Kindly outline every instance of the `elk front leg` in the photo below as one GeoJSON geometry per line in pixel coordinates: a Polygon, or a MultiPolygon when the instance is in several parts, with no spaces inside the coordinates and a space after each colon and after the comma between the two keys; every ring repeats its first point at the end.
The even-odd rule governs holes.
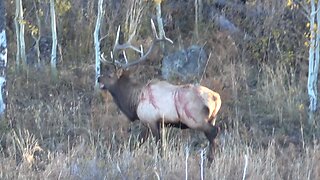
{"type": "Polygon", "coordinates": [[[149,127],[151,131],[152,135],[155,139],[155,142],[157,147],[156,147],[161,157],[163,156],[162,141],[160,139],[160,123],[158,122],[154,122],[156,123],[149,123],[149,127]]]}
{"type": "Polygon", "coordinates": [[[157,122],[153,123],[149,123],[149,127],[151,131],[152,135],[155,139],[156,143],[158,143],[160,139],[160,132],[159,123],[157,122]]]}
{"type": "Polygon", "coordinates": [[[207,155],[208,155],[208,160],[211,164],[212,160],[213,162],[215,150],[216,146],[215,139],[218,134],[219,130],[219,127],[215,126],[214,126],[210,124],[208,128],[206,128],[205,135],[209,141],[209,151],[207,155]]]}
{"type": "Polygon", "coordinates": [[[142,123],[140,125],[140,133],[138,137],[138,141],[140,144],[140,145],[144,144],[144,143],[147,139],[149,135],[149,127],[142,123]]]}

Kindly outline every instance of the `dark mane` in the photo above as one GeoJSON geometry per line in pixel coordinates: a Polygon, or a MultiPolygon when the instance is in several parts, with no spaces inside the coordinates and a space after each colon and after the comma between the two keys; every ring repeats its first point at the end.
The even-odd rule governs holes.
{"type": "Polygon", "coordinates": [[[127,117],[130,121],[133,121],[138,119],[137,112],[136,113],[140,93],[143,85],[138,83],[133,82],[128,76],[121,76],[119,80],[112,86],[110,87],[109,91],[111,94],[116,104],[120,109],[127,117]]]}

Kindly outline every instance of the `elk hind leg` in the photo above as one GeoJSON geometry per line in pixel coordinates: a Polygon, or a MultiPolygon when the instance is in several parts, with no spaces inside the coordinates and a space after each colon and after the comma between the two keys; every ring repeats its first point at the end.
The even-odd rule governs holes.
{"type": "Polygon", "coordinates": [[[211,163],[213,161],[214,157],[214,155],[216,147],[215,139],[218,134],[219,130],[219,128],[218,127],[211,124],[207,124],[208,126],[205,131],[204,130],[205,135],[209,141],[209,151],[207,155],[208,155],[208,161],[211,163]]]}

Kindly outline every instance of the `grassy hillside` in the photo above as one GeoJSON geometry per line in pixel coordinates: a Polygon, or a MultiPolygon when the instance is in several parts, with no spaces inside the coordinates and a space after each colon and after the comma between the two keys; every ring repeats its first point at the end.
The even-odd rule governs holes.
{"type": "MultiPolygon", "coordinates": [[[[318,142],[320,135],[318,123],[311,125],[307,123],[308,97],[307,92],[308,46],[305,46],[308,20],[301,15],[301,9],[288,7],[285,0],[272,0],[267,2],[258,0],[248,0],[245,5],[237,1],[230,1],[222,7],[214,1],[204,1],[202,21],[195,25],[194,1],[163,1],[162,6],[166,34],[174,41],[174,45],[166,47],[165,53],[171,53],[194,44],[202,45],[210,56],[202,84],[221,94],[223,104],[217,120],[224,127],[218,138],[218,147],[214,161],[210,166],[205,160],[203,173],[206,179],[241,179],[245,171],[246,179],[317,179],[320,175],[320,147],[318,142]],[[234,33],[217,26],[214,15],[222,15],[238,28],[239,32],[234,33]],[[194,33],[197,26],[198,34],[194,33]]],[[[193,130],[182,130],[163,127],[161,134],[163,143],[161,154],[151,138],[142,145],[137,142],[137,137],[143,128],[138,122],[130,123],[114,104],[110,95],[104,100],[99,92],[94,92],[94,60],[93,33],[96,16],[96,5],[93,1],[57,1],[58,16],[59,56],[59,77],[57,81],[52,81],[49,67],[38,69],[31,67],[21,70],[15,68],[16,45],[13,21],[15,8],[13,3],[7,2],[7,12],[9,56],[8,79],[7,87],[9,92],[7,100],[8,104],[7,119],[1,122],[0,179],[186,179],[199,179],[201,174],[201,151],[206,150],[207,140],[203,134],[193,130]]],[[[118,25],[123,26],[125,39],[128,35],[126,28],[126,13],[130,6],[130,1],[106,1],[106,13],[101,33],[107,37],[102,40],[102,50],[106,55],[112,48],[116,30],[118,25]]],[[[160,77],[159,71],[163,54],[158,48],[150,57],[150,62],[138,67],[133,76],[141,82],[160,77]]],[[[134,43],[148,46],[151,38],[150,18],[155,18],[155,10],[152,2],[148,2],[145,6],[134,43]]],[[[26,18],[31,24],[36,25],[33,2],[25,2],[26,18]]],[[[29,28],[26,32],[26,49],[32,48],[33,41],[29,28]]],[[[42,35],[50,36],[50,27],[42,26],[42,35]]],[[[46,6],[44,2],[37,6],[46,12],[46,6]]],[[[46,22],[46,16],[41,16],[42,20],[46,22]]],[[[315,119],[320,119],[319,112],[315,119]]]]}

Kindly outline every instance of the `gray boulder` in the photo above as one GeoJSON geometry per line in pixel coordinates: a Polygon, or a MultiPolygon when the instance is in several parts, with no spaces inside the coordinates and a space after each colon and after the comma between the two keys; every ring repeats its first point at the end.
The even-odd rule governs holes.
{"type": "Polygon", "coordinates": [[[203,48],[203,47],[196,45],[192,45],[192,46],[186,49],[181,50],[172,54],[170,54],[164,57],[162,61],[162,70],[161,68],[162,77],[167,80],[179,80],[188,83],[196,83],[200,81],[201,77],[204,72],[208,57],[206,53],[203,48]]]}

